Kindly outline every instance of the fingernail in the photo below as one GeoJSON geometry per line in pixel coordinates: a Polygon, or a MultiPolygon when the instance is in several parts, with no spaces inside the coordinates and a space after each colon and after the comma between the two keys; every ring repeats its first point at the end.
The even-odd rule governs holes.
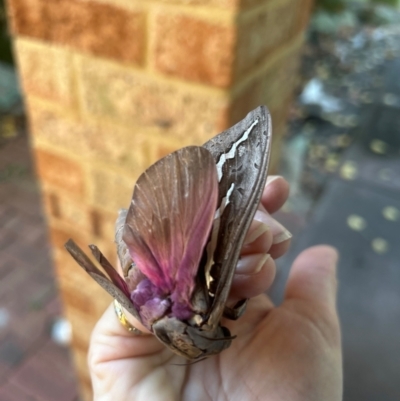
{"type": "Polygon", "coordinates": [[[291,238],[292,238],[292,234],[285,228],[282,225],[283,230],[284,231],[277,235],[274,235],[273,238],[273,244],[278,244],[283,242],[291,238]]]}
{"type": "Polygon", "coordinates": [[[244,245],[247,245],[252,243],[262,235],[266,232],[270,231],[269,230],[269,226],[266,224],[262,222],[255,220],[254,220],[251,225],[249,230],[246,235],[244,243],[244,245]]]}
{"type": "Polygon", "coordinates": [[[287,240],[291,238],[292,234],[281,224],[270,215],[262,211],[258,210],[255,215],[254,219],[268,225],[272,233],[273,239],[273,244],[278,244],[287,240]]]}
{"type": "Polygon", "coordinates": [[[247,274],[249,275],[256,274],[261,271],[262,268],[266,262],[270,258],[270,254],[254,254],[252,255],[243,256],[238,262],[236,268],[236,274],[247,274]]]}
{"type": "Polygon", "coordinates": [[[268,176],[267,179],[266,185],[269,185],[274,181],[280,178],[282,178],[281,176],[277,175],[271,175],[273,176],[268,176]]]}

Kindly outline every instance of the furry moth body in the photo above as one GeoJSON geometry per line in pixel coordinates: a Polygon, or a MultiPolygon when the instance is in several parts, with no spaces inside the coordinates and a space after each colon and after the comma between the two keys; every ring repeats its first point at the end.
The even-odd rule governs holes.
{"type": "Polygon", "coordinates": [[[230,309],[226,304],[239,255],[246,234],[258,206],[266,180],[271,142],[271,125],[269,112],[263,105],[248,114],[244,120],[213,138],[202,146],[192,146],[178,150],[160,160],[143,173],[137,181],[129,209],[120,211],[116,226],[116,240],[118,256],[125,275],[123,279],[94,245],[90,246],[93,254],[108,276],[98,269],[73,241],[69,240],[65,246],[81,267],[131,313],[153,332],[158,339],[176,353],[189,359],[196,360],[218,353],[230,346],[233,338],[227,329],[221,326],[221,317],[238,318],[245,308],[245,299],[230,309]]]}

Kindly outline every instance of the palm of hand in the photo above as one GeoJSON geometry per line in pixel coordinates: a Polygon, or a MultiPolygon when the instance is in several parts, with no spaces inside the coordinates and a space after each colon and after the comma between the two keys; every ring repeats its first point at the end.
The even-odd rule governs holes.
{"type": "Polygon", "coordinates": [[[134,339],[140,341],[146,341],[146,353],[141,354],[132,343],[132,338],[125,336],[115,337],[113,343],[99,343],[96,355],[108,356],[94,370],[94,375],[101,379],[101,388],[96,388],[100,393],[114,395],[109,400],[166,401],[176,400],[189,401],[223,401],[264,400],[268,401],[283,400],[341,400],[341,378],[340,337],[335,314],[328,310],[324,311],[326,318],[323,322],[313,305],[306,301],[288,300],[280,307],[274,308],[266,296],[261,295],[250,302],[248,309],[240,322],[229,322],[230,329],[238,336],[232,343],[231,347],[220,354],[194,364],[186,365],[187,361],[174,355],[153,337],[134,339]]]}
{"type": "MultiPolygon", "coordinates": [[[[174,354],[151,335],[133,336],[121,326],[110,306],[98,323],[92,335],[89,358],[95,400],[130,401],[255,401],[259,400],[272,401],[340,401],[342,390],[340,331],[335,305],[336,289],[335,268],[337,255],[331,248],[322,246],[308,249],[297,258],[291,269],[282,305],[276,308],[264,293],[272,282],[275,272],[275,266],[272,259],[263,262],[263,267],[255,274],[248,271],[248,267],[254,265],[254,257],[267,250],[274,258],[287,251],[288,241],[273,246],[271,232],[242,252],[243,260],[249,255],[247,268],[236,272],[231,293],[236,299],[251,298],[245,313],[237,322],[227,321],[223,322],[237,338],[233,340],[230,348],[217,355],[193,364],[174,354]]],[[[274,179],[265,189],[262,203],[271,214],[285,202],[288,191],[287,184],[281,179],[274,179]]]]}

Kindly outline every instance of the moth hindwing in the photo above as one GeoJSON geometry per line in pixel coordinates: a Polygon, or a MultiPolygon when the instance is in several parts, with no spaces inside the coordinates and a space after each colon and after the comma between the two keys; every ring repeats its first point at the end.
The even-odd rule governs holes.
{"type": "Polygon", "coordinates": [[[245,119],[200,147],[187,147],[170,154],[153,165],[140,176],[135,186],[131,204],[128,211],[122,211],[117,221],[115,235],[119,257],[124,274],[124,280],[115,272],[109,263],[95,246],[91,246],[92,253],[111,279],[107,279],[73,242],[66,243],[66,248],[86,271],[127,309],[154,333],[156,337],[176,353],[190,359],[200,359],[220,352],[231,344],[233,337],[220,323],[224,312],[231,317],[236,317],[245,306],[244,300],[235,308],[227,308],[226,303],[236,265],[245,236],[259,203],[266,179],[271,139],[271,127],[269,113],[265,107],[260,107],[247,115],[245,119]]]}

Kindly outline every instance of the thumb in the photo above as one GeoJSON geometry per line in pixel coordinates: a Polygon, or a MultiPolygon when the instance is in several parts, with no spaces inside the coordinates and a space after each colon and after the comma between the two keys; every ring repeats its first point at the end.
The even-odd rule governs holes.
{"type": "Polygon", "coordinates": [[[337,290],[336,267],[338,259],[338,253],[334,248],[325,245],[308,248],[304,251],[296,258],[291,269],[288,280],[285,293],[285,300],[294,299],[312,302],[316,307],[321,306],[329,309],[333,311],[336,310],[336,296],[337,290]]]}

